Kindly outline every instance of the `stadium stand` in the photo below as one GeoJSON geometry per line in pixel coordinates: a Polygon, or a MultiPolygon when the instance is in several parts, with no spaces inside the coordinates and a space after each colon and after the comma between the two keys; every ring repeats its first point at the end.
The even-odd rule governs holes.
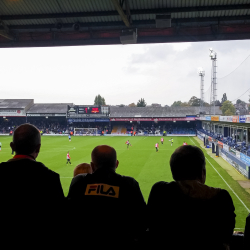
{"type": "Polygon", "coordinates": [[[121,134],[126,134],[127,132],[127,131],[126,127],[122,127],[121,132],[121,134]]]}
{"type": "Polygon", "coordinates": [[[111,134],[116,134],[118,130],[118,127],[116,126],[114,126],[111,132],[111,134]]]}

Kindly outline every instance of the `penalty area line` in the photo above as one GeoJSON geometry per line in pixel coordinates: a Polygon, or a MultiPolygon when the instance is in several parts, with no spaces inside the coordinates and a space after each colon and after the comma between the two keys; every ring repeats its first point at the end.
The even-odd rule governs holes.
{"type": "MultiPolygon", "coordinates": [[[[239,197],[231,187],[221,175],[218,171],[211,163],[208,159],[209,158],[205,157],[206,159],[212,167],[217,173],[225,183],[228,187],[234,194],[246,209],[248,212],[249,214],[250,210],[249,208],[248,210],[248,208],[245,204],[239,197]]],[[[194,141],[190,138],[190,140],[194,143],[192,144],[196,145],[194,141]]]]}

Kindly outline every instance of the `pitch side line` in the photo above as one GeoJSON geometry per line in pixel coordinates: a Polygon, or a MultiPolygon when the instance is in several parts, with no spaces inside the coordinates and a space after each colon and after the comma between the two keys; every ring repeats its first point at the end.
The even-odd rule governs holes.
{"type": "MultiPolygon", "coordinates": [[[[208,159],[209,158],[205,157],[206,159],[213,168],[225,183],[234,194],[243,205],[246,209],[248,212],[249,214],[250,210],[249,208],[248,210],[248,208],[244,203],[235,192],[231,187],[225,180],[217,170],[211,163],[208,159]]],[[[196,145],[192,139],[190,137],[190,140],[194,143],[192,144],[196,145]]]]}

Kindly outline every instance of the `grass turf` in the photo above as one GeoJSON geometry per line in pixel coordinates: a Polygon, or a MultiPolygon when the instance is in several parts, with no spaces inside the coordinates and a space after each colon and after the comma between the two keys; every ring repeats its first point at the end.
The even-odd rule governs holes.
{"type": "MultiPolygon", "coordinates": [[[[73,169],[80,163],[85,162],[89,163],[91,159],[90,155],[93,148],[98,145],[105,144],[109,145],[115,148],[117,152],[119,163],[117,170],[118,173],[134,177],[139,183],[146,202],[152,186],[155,182],[163,180],[168,181],[173,181],[169,165],[169,160],[172,153],[178,146],[182,145],[184,140],[189,144],[199,146],[198,142],[194,138],[188,137],[174,137],[174,143],[172,147],[169,141],[170,137],[166,137],[163,146],[160,142],[160,137],[73,137],[71,142],[65,137],[58,136],[50,137],[43,136],[41,151],[37,160],[43,163],[49,168],[60,174],[63,189],[66,197],[73,175],[73,169]],[[72,165],[66,165],[66,156],[68,150],[71,157],[72,165]],[[125,142],[128,138],[133,146],[127,149],[125,142]],[[154,146],[157,141],[159,144],[159,151],[157,154],[154,146]]],[[[222,188],[228,190],[233,200],[235,206],[236,220],[236,230],[242,230],[245,226],[245,219],[249,212],[246,210],[250,208],[250,195],[215,161],[203,150],[208,161],[206,165],[207,171],[207,179],[206,184],[210,186],[222,188]],[[237,195],[237,197],[222,179],[219,175],[220,174],[233,190],[237,195]],[[214,168],[220,173],[218,174],[214,169],[214,168]],[[246,204],[246,208],[242,203],[246,204]]],[[[0,162],[8,160],[11,156],[11,151],[9,144],[12,138],[9,136],[1,136],[0,141],[2,144],[2,150],[0,153],[0,162]]]]}

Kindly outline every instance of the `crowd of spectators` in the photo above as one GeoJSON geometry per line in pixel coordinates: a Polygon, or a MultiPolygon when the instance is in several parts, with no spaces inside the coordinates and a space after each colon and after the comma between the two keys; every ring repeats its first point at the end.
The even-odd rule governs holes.
{"type": "MultiPolygon", "coordinates": [[[[74,128],[97,128],[98,133],[101,134],[102,131],[106,132],[104,133],[108,133],[111,131],[111,127],[106,123],[102,123],[94,124],[86,123],[68,124],[66,120],[58,121],[51,121],[47,119],[33,119],[29,118],[27,123],[31,124],[37,127],[42,133],[43,134],[67,134],[71,132],[74,132],[74,128]]],[[[0,124],[0,134],[8,134],[20,125],[26,122],[26,118],[19,118],[17,119],[7,119],[3,120],[0,124]]]]}
{"type": "MultiPolygon", "coordinates": [[[[91,154],[91,164],[79,164],[74,171],[72,180],[67,197],[64,197],[59,175],[41,163],[36,161],[41,145],[41,138],[39,130],[35,126],[28,124],[23,124],[15,130],[11,147],[16,154],[14,158],[0,164],[0,168],[4,177],[0,183],[2,192],[1,199],[2,218],[1,225],[4,229],[2,233],[2,243],[8,242],[9,249],[16,244],[20,248],[55,247],[59,248],[65,247],[68,242],[72,248],[89,246],[94,249],[98,246],[103,248],[110,247],[131,247],[138,244],[148,229],[150,235],[144,248],[155,249],[165,247],[169,249],[225,249],[229,246],[235,225],[235,209],[231,196],[226,190],[205,185],[206,177],[206,162],[202,149],[189,145],[178,147],[172,155],[170,161],[170,167],[174,181],[170,182],[161,181],[154,184],[151,190],[147,205],[144,199],[139,184],[134,178],[120,175],[116,173],[119,163],[115,149],[106,145],[100,145],[94,148],[91,154]],[[216,226],[220,230],[213,230],[216,226]]],[[[249,217],[246,224],[245,246],[249,248],[249,217]]]]}

